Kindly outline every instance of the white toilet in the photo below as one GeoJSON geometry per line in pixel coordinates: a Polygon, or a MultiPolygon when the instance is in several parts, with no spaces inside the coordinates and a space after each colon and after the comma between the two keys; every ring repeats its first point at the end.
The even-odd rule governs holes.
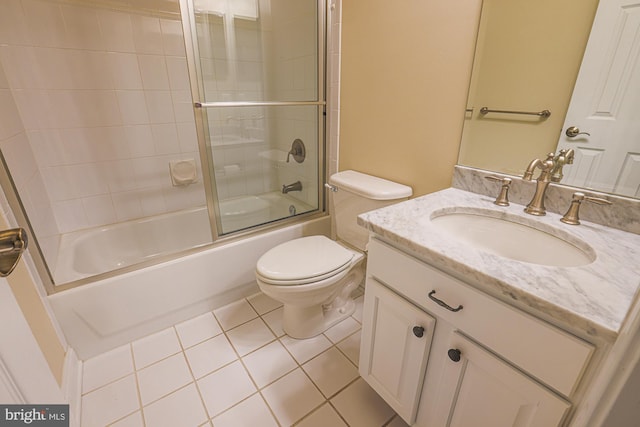
{"type": "Polygon", "coordinates": [[[291,337],[301,339],[316,336],[353,313],[355,306],[351,294],[363,280],[365,269],[365,248],[368,241],[368,231],[357,225],[357,215],[405,200],[413,194],[410,187],[354,171],[344,171],[332,175],[329,180],[331,184],[337,242],[321,235],[299,238],[281,244],[267,251],[257,262],[256,271],[257,282],[263,293],[283,303],[283,329],[291,337]]]}

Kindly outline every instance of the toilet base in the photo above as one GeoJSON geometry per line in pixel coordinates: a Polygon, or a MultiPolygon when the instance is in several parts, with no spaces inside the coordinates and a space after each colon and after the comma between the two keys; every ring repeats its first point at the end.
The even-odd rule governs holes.
{"type": "Polygon", "coordinates": [[[313,337],[318,335],[354,313],[355,309],[355,303],[352,299],[348,299],[345,303],[338,307],[332,307],[329,305],[316,305],[309,307],[300,307],[285,304],[283,311],[283,329],[286,334],[295,339],[304,339],[313,337]]]}

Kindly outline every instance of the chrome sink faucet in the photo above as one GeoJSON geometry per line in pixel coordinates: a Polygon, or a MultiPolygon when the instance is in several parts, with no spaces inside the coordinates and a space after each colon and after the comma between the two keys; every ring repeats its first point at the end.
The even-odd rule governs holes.
{"type": "Polygon", "coordinates": [[[532,215],[541,216],[546,215],[546,209],[544,205],[544,200],[546,191],[551,180],[551,176],[556,164],[554,160],[555,154],[553,153],[549,153],[544,161],[535,158],[528,166],[523,176],[523,180],[531,181],[536,168],[541,170],[540,174],[536,180],[536,189],[533,197],[524,210],[527,213],[532,215]]]}

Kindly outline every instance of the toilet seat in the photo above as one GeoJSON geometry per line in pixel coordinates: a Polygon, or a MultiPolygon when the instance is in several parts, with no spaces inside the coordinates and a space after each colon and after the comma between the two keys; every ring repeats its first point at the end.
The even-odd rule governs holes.
{"type": "Polygon", "coordinates": [[[256,273],[260,279],[266,283],[277,285],[297,285],[320,281],[336,275],[350,267],[355,254],[334,241],[324,236],[310,236],[292,240],[279,245],[266,252],[258,261],[256,267],[256,273]]]}

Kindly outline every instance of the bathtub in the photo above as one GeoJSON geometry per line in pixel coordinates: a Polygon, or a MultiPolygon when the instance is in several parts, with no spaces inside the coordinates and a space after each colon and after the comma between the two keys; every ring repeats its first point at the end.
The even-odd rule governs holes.
{"type": "MultiPolygon", "coordinates": [[[[302,223],[288,226],[209,248],[158,264],[97,281],[48,296],[52,308],[69,343],[83,360],[136,339],[211,310],[257,291],[254,275],[254,268],[258,258],[271,247],[288,240],[306,235],[330,233],[330,222],[327,216],[302,223]]],[[[118,266],[126,262],[136,262],[160,255],[162,250],[175,251],[176,240],[192,245],[206,245],[209,240],[206,209],[201,208],[90,230],[69,240],[65,249],[78,256],[67,261],[71,274],[89,275],[108,266],[118,266]],[[156,248],[141,242],[148,234],[160,230],[156,248]],[[182,224],[179,233],[168,233],[169,224],[182,224]],[[200,230],[198,224],[204,224],[205,228],[200,230]]],[[[261,196],[270,208],[259,215],[289,212],[296,203],[277,194],[261,196]]],[[[246,204],[234,199],[235,215],[228,215],[227,223],[241,227],[247,216],[256,214],[255,210],[244,211],[254,200],[245,200],[246,204]]]]}
{"type": "MultiPolygon", "coordinates": [[[[155,258],[210,244],[211,240],[208,212],[205,206],[192,209],[133,220],[111,225],[77,231],[63,235],[61,239],[57,264],[53,270],[53,274],[56,284],[62,284],[129,266],[155,258]]],[[[310,211],[309,207],[293,198],[277,193],[268,193],[258,196],[243,196],[220,201],[220,219],[224,233],[245,229],[256,224],[261,224],[289,216],[296,213],[310,211]]]]}

